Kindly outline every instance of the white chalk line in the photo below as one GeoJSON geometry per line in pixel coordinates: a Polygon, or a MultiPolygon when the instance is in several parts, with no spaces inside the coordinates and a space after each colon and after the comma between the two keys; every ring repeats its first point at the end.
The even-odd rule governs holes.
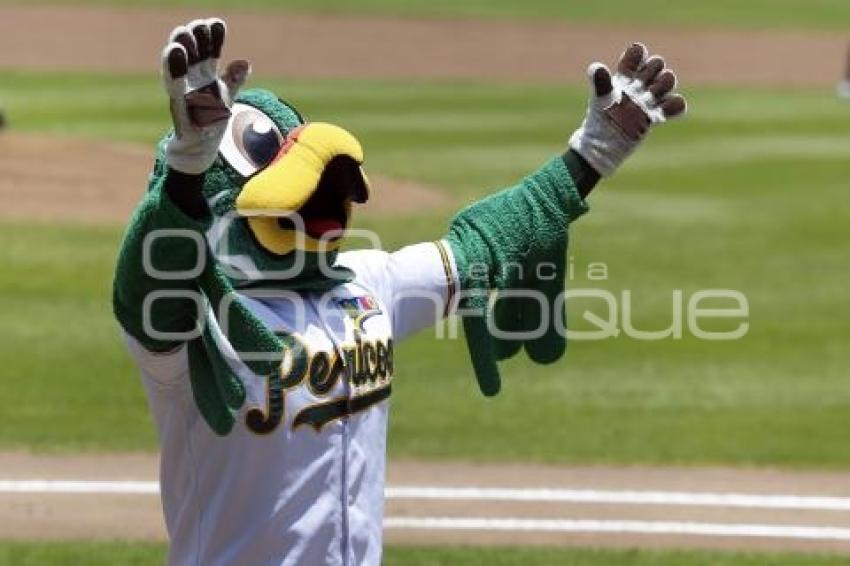
{"type": "Polygon", "coordinates": [[[779,495],[760,495],[750,494],[652,491],[527,488],[434,487],[423,486],[395,487],[391,486],[386,488],[386,498],[391,499],[423,499],[446,500],[582,503],[609,504],[729,507],[783,509],[804,509],[828,511],[850,511],[850,497],[779,495]]]}
{"type": "Polygon", "coordinates": [[[557,533],[586,533],[701,536],[726,537],[749,537],[841,541],[850,541],[850,528],[785,525],[746,524],[617,520],[486,518],[452,517],[389,517],[384,520],[384,527],[388,529],[410,529],[421,530],[542,532],[557,533]]]}
{"type": "Polygon", "coordinates": [[[0,480],[0,493],[53,494],[115,494],[124,495],[145,494],[158,495],[160,491],[158,481],[142,481],[132,480],[122,481],[106,480],[102,481],[94,480],[35,480],[0,480]]]}
{"type": "MultiPolygon", "coordinates": [[[[771,509],[804,509],[826,511],[850,511],[850,497],[840,497],[722,493],[515,488],[404,486],[388,486],[385,491],[387,499],[407,500],[487,501],[653,505],[766,508],[771,509]]],[[[814,540],[850,541],[850,528],[822,526],[716,523],[622,520],[447,517],[388,517],[383,521],[386,529],[536,532],[714,536],[719,537],[757,537],[814,540]]],[[[159,483],[155,481],[73,480],[32,480],[0,480],[0,493],[25,494],[98,494],[159,495],[159,483]]]]}
{"type": "MultiPolygon", "coordinates": [[[[398,499],[492,501],[554,503],[572,503],[727,507],[834,511],[850,511],[850,497],[782,495],[760,495],[756,494],[655,491],[528,488],[436,487],[430,486],[388,486],[385,491],[386,499],[398,499]]],[[[105,494],[159,494],[159,483],[155,481],[65,480],[37,480],[0,480],[0,493],[105,494]]]]}

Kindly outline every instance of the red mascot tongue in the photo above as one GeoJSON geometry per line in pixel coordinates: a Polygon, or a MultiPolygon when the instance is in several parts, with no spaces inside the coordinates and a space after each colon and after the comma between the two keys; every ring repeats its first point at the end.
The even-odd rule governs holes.
{"type": "Polygon", "coordinates": [[[309,218],[304,220],[305,226],[305,231],[310,237],[318,239],[331,232],[338,232],[334,237],[340,237],[343,226],[340,221],[332,218],[309,218]]]}

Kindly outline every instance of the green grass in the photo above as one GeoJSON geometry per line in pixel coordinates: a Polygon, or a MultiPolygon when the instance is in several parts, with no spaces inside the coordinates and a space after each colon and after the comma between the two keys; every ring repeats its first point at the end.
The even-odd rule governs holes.
{"type": "MultiPolygon", "coordinates": [[[[765,28],[772,27],[801,28],[809,27],[842,29],[850,16],[850,6],[842,0],[748,0],[744,2],[733,0],[716,0],[709,2],[702,0],[644,0],[636,10],[634,3],[624,0],[609,0],[603,3],[574,0],[421,0],[360,0],[353,2],[341,0],[214,0],[81,0],[36,0],[36,3],[73,5],[90,4],[157,7],[234,8],[283,10],[300,10],[324,13],[342,13],[358,15],[388,15],[463,18],[489,18],[550,21],[554,20],[624,24],[642,23],[649,24],[683,24],[765,28]]],[[[21,0],[0,0],[0,4],[21,3],[21,0]]]]}
{"type": "Polygon", "coordinates": [[[155,447],[155,435],[133,366],[126,354],[116,325],[110,315],[110,293],[112,262],[119,234],[116,229],[65,229],[3,224],[0,228],[3,261],[10,269],[0,273],[0,358],[3,362],[0,396],[4,405],[0,430],[0,446],[41,450],[65,448],[125,450],[155,447]]]}
{"type": "MultiPolygon", "coordinates": [[[[582,549],[487,548],[387,547],[384,554],[384,565],[435,566],[462,564],[466,566],[505,566],[517,564],[548,566],[561,565],[582,566],[831,566],[845,563],[842,557],[790,554],[764,555],[692,551],[596,550],[582,549]]],[[[165,546],[153,543],[51,542],[47,543],[25,542],[5,542],[0,545],[0,566],[46,566],[72,564],[95,566],[119,564],[130,566],[161,564],[165,556],[165,546]]]]}
{"type": "MultiPolygon", "coordinates": [[[[738,289],[750,299],[751,331],[742,341],[702,342],[686,332],[684,339],[644,343],[624,336],[601,342],[572,342],[566,361],[540,368],[520,358],[504,365],[504,393],[486,400],[477,391],[462,343],[422,335],[399,347],[390,446],[391,456],[582,463],[717,464],[845,468],[850,466],[850,385],[847,381],[848,351],[846,232],[850,214],[846,191],[846,165],[850,156],[850,108],[835,101],[830,92],[721,89],[690,92],[692,116],[660,129],[619,175],[603,184],[592,197],[593,212],[573,228],[572,251],[576,273],[570,287],[597,286],[583,275],[588,262],[606,262],[611,277],[601,285],[616,294],[630,289],[635,299],[635,327],[656,330],[670,325],[672,291],[681,288],[687,297],[702,287],[738,289]]],[[[135,373],[122,349],[108,306],[111,265],[121,230],[54,225],[38,227],[0,224],[0,358],[3,362],[0,396],[4,407],[0,447],[57,450],[153,449],[154,435],[135,373]]],[[[312,116],[349,126],[365,142],[368,169],[441,185],[461,203],[510,182],[560,150],[583,112],[583,90],[563,86],[265,81],[312,116]]],[[[14,127],[24,130],[111,137],[151,144],[167,123],[155,78],[17,74],[0,87],[14,127]]],[[[360,224],[378,229],[388,248],[441,235],[452,209],[409,217],[361,218],[360,224]]],[[[578,302],[570,310],[573,327],[589,328],[578,302]]],[[[605,310],[597,303],[583,304],[599,315],[605,310]]]]}
{"type": "Polygon", "coordinates": [[[0,566],[43,566],[77,564],[85,564],[89,566],[108,566],[120,564],[124,566],[135,566],[163,564],[166,554],[166,548],[164,544],[132,542],[13,542],[8,541],[0,543],[0,566]]]}

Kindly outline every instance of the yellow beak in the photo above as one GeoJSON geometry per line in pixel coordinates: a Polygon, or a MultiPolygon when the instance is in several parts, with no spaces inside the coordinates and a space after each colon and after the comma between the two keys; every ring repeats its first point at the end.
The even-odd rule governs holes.
{"type": "MultiPolygon", "coordinates": [[[[265,168],[246,183],[236,201],[236,212],[243,216],[283,216],[298,211],[307,201],[317,188],[323,173],[330,162],[337,157],[348,157],[359,165],[363,164],[363,150],[357,139],[347,131],[337,126],[325,123],[309,123],[290,133],[276,158],[265,168]]],[[[368,182],[361,171],[363,189],[368,192],[368,182]]]]}

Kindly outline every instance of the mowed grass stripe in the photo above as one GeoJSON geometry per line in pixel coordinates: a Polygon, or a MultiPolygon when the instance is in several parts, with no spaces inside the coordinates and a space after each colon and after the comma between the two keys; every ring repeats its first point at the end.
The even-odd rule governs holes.
{"type": "Polygon", "coordinates": [[[604,3],[589,3],[575,0],[467,0],[460,2],[449,0],[360,0],[356,4],[340,0],[189,0],[96,0],[35,0],[39,4],[62,5],[111,5],[149,7],[210,7],[285,10],[303,10],[322,13],[341,13],[359,16],[378,15],[391,15],[423,17],[519,19],[533,21],[574,21],[607,24],[630,24],[639,23],[654,24],[722,25],[734,27],[837,28],[850,17],[848,5],[840,0],[810,0],[803,5],[799,0],[750,0],[743,2],[732,0],[716,0],[710,3],[697,0],[683,0],[673,3],[666,0],[644,0],[639,11],[625,0],[610,0],[604,3]]]}
{"type": "MultiPolygon", "coordinates": [[[[573,566],[678,566],[685,564],[692,566],[834,566],[846,563],[842,556],[791,554],[753,554],[686,550],[678,551],[578,549],[560,548],[485,548],[388,546],[384,552],[383,562],[389,566],[434,566],[458,564],[473,566],[511,566],[515,564],[525,564],[531,566],[548,566],[554,564],[569,564],[573,566]]],[[[0,545],[0,566],[46,566],[83,563],[93,566],[120,564],[131,566],[163,563],[166,555],[165,545],[157,543],[93,542],[5,542],[0,545]]]]}

